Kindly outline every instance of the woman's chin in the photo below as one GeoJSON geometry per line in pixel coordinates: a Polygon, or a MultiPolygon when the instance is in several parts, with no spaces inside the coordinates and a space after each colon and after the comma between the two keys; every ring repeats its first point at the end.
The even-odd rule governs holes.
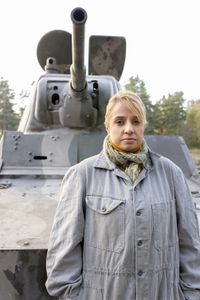
{"type": "Polygon", "coordinates": [[[133,145],[128,145],[121,147],[122,150],[126,152],[134,152],[138,150],[138,147],[133,145]]]}

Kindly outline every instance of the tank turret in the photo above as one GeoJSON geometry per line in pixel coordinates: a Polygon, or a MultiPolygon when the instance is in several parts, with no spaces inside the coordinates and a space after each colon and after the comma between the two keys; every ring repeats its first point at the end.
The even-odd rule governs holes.
{"type": "Polygon", "coordinates": [[[89,40],[89,65],[87,69],[89,74],[86,74],[85,59],[85,26],[87,19],[87,12],[82,8],[78,7],[71,12],[72,28],[72,34],[62,30],[57,30],[49,32],[42,37],[38,44],[37,51],[38,60],[41,66],[46,72],[35,82],[35,86],[28,111],[24,115],[19,127],[19,131],[24,132],[34,132],[65,128],[67,132],[68,128],[79,130],[98,130],[103,128],[103,120],[105,111],[105,107],[109,98],[121,88],[119,81],[124,67],[126,48],[126,42],[124,37],[116,36],[91,36],[89,40]]]}

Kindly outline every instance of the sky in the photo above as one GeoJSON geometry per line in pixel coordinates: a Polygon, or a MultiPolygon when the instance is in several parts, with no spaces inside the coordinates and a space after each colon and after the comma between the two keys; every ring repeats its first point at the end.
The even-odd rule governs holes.
{"type": "Polygon", "coordinates": [[[165,95],[172,94],[178,91],[183,91],[185,100],[195,100],[200,98],[200,23],[199,10],[200,4],[199,0],[125,0],[121,1],[111,0],[81,0],[33,0],[2,0],[0,11],[0,76],[7,80],[17,96],[22,89],[29,90],[32,82],[39,76],[44,73],[37,60],[36,50],[38,42],[43,35],[51,30],[60,29],[72,33],[71,11],[76,7],[81,7],[85,9],[88,15],[85,27],[85,44],[87,48],[90,35],[113,35],[125,37],[127,45],[125,66],[120,81],[122,85],[126,83],[130,77],[138,75],[140,79],[144,81],[152,102],[156,102],[165,95]]]}

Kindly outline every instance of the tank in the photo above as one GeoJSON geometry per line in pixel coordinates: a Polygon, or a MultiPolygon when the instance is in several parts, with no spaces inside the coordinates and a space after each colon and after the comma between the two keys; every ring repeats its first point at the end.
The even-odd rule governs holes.
{"type": "MultiPolygon", "coordinates": [[[[49,236],[58,199],[62,179],[68,168],[86,158],[100,152],[102,148],[102,143],[106,133],[104,129],[104,120],[105,108],[110,97],[122,88],[119,82],[124,66],[126,51],[126,41],[124,37],[118,36],[100,36],[94,35],[89,38],[88,57],[88,68],[85,67],[85,26],[87,19],[87,13],[83,8],[77,7],[71,11],[72,29],[72,34],[62,30],[56,30],[49,32],[42,37],[38,43],[37,52],[38,61],[44,72],[34,83],[29,103],[25,110],[17,131],[5,131],[0,144],[1,157],[0,170],[0,207],[1,217],[0,240],[0,300],[38,300],[57,299],[49,296],[45,288],[46,275],[45,262],[49,236]]],[[[152,149],[168,157],[181,167],[188,181],[195,203],[198,212],[200,208],[200,178],[198,170],[182,137],[174,136],[146,136],[147,142],[152,149]]]]}

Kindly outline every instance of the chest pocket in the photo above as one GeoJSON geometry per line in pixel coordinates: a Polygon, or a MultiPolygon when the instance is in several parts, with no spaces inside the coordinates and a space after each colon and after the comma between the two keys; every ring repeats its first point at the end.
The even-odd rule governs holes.
{"type": "Polygon", "coordinates": [[[125,201],[111,198],[107,197],[95,196],[86,196],[86,212],[85,229],[85,233],[84,242],[89,246],[104,250],[116,252],[120,252],[124,249],[125,221],[125,201]]]}
{"type": "Polygon", "coordinates": [[[165,249],[165,248],[174,246],[178,241],[177,226],[176,214],[175,205],[174,201],[170,201],[168,202],[164,202],[152,204],[153,224],[153,234],[154,244],[156,249],[159,250],[165,249]]]}

